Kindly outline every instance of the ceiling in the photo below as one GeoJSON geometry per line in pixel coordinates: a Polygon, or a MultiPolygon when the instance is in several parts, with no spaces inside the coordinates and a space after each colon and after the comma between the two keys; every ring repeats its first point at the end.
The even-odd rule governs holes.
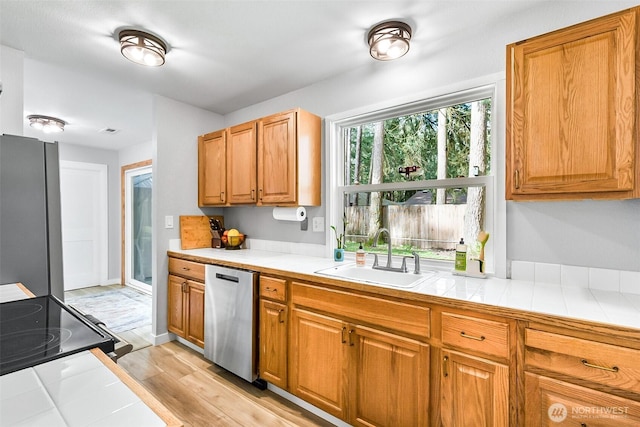
{"type": "MultiPolygon", "coordinates": [[[[157,94],[223,115],[372,63],[365,40],[368,28],[384,20],[398,19],[409,23],[413,29],[412,49],[401,61],[410,61],[412,56],[420,55],[421,47],[433,42],[454,39],[479,27],[504,22],[510,15],[522,13],[537,1],[492,1],[420,0],[404,1],[324,0],[254,1],[238,0],[162,1],[48,1],[0,0],[0,33],[2,45],[24,52],[24,113],[56,116],[68,122],[65,132],[54,137],[61,142],[117,150],[127,146],[152,141],[152,96],[157,94]],[[141,29],[159,35],[170,46],[165,65],[158,68],[148,68],[129,62],[120,54],[116,36],[123,27],[141,29]],[[106,128],[118,130],[113,134],[99,132],[106,128]]],[[[46,139],[44,135],[25,125],[24,135],[46,139]]]]}

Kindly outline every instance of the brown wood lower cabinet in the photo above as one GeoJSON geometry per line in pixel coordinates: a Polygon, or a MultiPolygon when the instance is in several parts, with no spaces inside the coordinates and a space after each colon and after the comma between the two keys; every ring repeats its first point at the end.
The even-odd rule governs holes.
{"type": "Polygon", "coordinates": [[[288,384],[287,367],[287,342],[288,324],[287,319],[288,307],[281,303],[261,299],[260,304],[260,349],[259,370],[261,378],[281,388],[286,389],[288,384]]]}
{"type": "Polygon", "coordinates": [[[192,342],[202,348],[204,348],[204,305],[205,301],[204,296],[205,289],[204,284],[173,275],[169,275],[168,280],[168,330],[192,342]]]}
{"type": "Polygon", "coordinates": [[[496,427],[509,425],[509,367],[489,360],[453,351],[442,350],[442,368],[440,385],[441,399],[441,420],[443,426],[479,426],[496,427]]]}
{"type": "Polygon", "coordinates": [[[361,326],[356,326],[348,330],[351,334],[347,342],[351,346],[350,363],[352,367],[350,381],[350,420],[353,425],[360,426],[424,426],[428,424],[427,413],[429,398],[429,346],[415,340],[361,326]]]}
{"type": "Polygon", "coordinates": [[[292,312],[292,337],[290,369],[292,393],[335,416],[358,426],[426,426],[428,422],[429,356],[429,345],[414,340],[371,328],[353,324],[333,317],[301,309],[294,308],[292,312]]]}
{"type": "Polygon", "coordinates": [[[550,427],[561,426],[599,427],[610,426],[628,427],[640,425],[640,403],[638,402],[539,375],[526,373],[525,377],[526,397],[526,409],[525,426],[530,427],[546,426],[550,427]]]}

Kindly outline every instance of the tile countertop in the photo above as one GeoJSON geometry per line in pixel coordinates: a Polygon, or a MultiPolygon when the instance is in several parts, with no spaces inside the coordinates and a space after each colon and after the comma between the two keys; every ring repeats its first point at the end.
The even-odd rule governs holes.
{"type": "MultiPolygon", "coordinates": [[[[548,315],[631,328],[640,329],[640,295],[578,287],[572,287],[490,277],[484,279],[453,275],[448,271],[437,271],[435,276],[410,289],[402,289],[344,279],[339,280],[362,285],[388,288],[398,291],[462,301],[539,314],[548,315]]],[[[183,255],[202,262],[215,263],[249,269],[264,269],[275,274],[279,271],[284,275],[290,273],[308,276],[308,280],[329,278],[314,272],[319,270],[342,264],[334,262],[333,259],[251,249],[231,251],[205,248],[188,250],[170,250],[169,254],[183,255]]],[[[370,268],[369,258],[365,268],[370,268]]],[[[331,277],[334,281],[339,278],[331,277]]]]}
{"type": "Polygon", "coordinates": [[[29,368],[23,369],[0,377],[0,426],[115,426],[119,425],[162,426],[167,425],[155,412],[114,373],[90,351],[88,350],[29,368]]]}

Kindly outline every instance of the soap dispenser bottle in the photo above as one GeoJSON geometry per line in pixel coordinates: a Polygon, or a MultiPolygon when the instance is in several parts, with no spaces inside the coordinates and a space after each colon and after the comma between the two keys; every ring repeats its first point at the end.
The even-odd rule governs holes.
{"type": "Polygon", "coordinates": [[[454,267],[455,271],[459,271],[463,272],[466,271],[467,255],[467,246],[464,242],[464,238],[461,238],[459,244],[456,245],[455,263],[454,267]]]}
{"type": "Polygon", "coordinates": [[[365,266],[366,258],[366,254],[363,248],[363,247],[361,242],[358,249],[356,252],[356,266],[359,267],[363,267],[365,266]]]}

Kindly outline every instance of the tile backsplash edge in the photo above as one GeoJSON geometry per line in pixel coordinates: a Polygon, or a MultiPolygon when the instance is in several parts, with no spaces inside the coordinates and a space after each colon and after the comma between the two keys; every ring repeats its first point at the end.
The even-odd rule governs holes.
{"type": "Polygon", "coordinates": [[[511,265],[511,279],[516,280],[530,281],[541,284],[557,285],[563,287],[573,287],[612,291],[634,294],[640,294],[640,272],[632,271],[597,268],[546,263],[541,263],[512,260],[511,265]]]}

